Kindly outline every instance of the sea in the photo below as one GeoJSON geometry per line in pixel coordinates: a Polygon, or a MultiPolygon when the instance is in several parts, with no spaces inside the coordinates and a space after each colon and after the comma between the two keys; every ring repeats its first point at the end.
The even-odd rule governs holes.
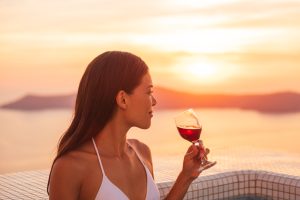
{"type": "MultiPolygon", "coordinates": [[[[235,170],[257,170],[270,171],[292,175],[300,176],[300,113],[271,114],[248,110],[232,109],[202,109],[194,108],[201,121],[203,128],[201,135],[201,139],[206,147],[210,149],[209,160],[214,161],[218,164],[202,173],[206,175],[235,170]]],[[[12,173],[16,172],[32,170],[49,169],[52,161],[56,152],[57,144],[62,134],[68,127],[72,119],[73,111],[68,109],[47,110],[39,111],[21,111],[0,109],[0,174],[12,173]]],[[[174,117],[184,110],[175,108],[174,110],[155,110],[151,127],[146,130],[135,128],[129,129],[128,138],[135,138],[147,144],[151,149],[155,175],[157,180],[173,180],[180,171],[182,166],[183,157],[191,143],[181,138],[176,128],[174,121],[174,117]]]]}

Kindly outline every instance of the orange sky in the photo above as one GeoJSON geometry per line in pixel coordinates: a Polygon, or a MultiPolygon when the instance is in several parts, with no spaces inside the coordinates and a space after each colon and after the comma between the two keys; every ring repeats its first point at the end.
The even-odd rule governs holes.
{"type": "Polygon", "coordinates": [[[127,0],[68,0],[64,1],[56,0],[49,1],[31,0],[18,1],[14,0],[0,0],[0,7],[0,103],[16,98],[27,93],[56,94],[72,92],[76,91],[79,80],[87,64],[97,55],[107,50],[122,50],[132,52],[142,57],[150,67],[155,84],[181,90],[187,90],[192,92],[227,93],[258,93],[288,90],[300,92],[300,1],[272,0],[265,1],[251,0],[236,1],[232,0],[209,1],[185,0],[127,0]]]}

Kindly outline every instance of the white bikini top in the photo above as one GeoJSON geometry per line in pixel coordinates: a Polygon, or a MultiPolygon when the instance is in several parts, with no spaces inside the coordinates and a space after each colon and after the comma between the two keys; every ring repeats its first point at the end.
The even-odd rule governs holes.
{"type": "MultiPolygon", "coordinates": [[[[92,139],[95,150],[96,151],[100,167],[103,175],[102,182],[96,196],[95,200],[129,200],[125,193],[109,180],[105,173],[96,144],[94,140],[95,139],[92,139]]],[[[155,183],[149,170],[145,165],[137,152],[135,151],[138,158],[140,160],[144,167],[146,172],[147,180],[147,191],[145,200],[159,200],[160,196],[159,191],[155,183]]],[[[134,151],[134,148],[129,144],[133,149],[134,151]]]]}

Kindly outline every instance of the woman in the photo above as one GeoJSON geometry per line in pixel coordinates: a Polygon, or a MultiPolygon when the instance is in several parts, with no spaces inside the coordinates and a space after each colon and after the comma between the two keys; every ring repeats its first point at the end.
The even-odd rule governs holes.
{"type": "MultiPolygon", "coordinates": [[[[77,95],[74,117],[70,126],[59,142],[57,155],[54,160],[49,178],[48,189],[50,199],[105,199],[114,200],[131,199],[135,200],[146,199],[159,199],[159,192],[153,180],[153,169],[150,148],[137,140],[126,140],[127,131],[132,127],[146,129],[150,127],[153,112],[152,107],[156,105],[156,101],[152,95],[153,86],[147,65],[138,57],[130,53],[113,51],[103,53],[94,59],[88,66],[81,80],[77,95]]],[[[201,165],[201,157],[206,156],[195,146],[191,146],[184,159],[183,168],[169,194],[166,199],[182,199],[192,181],[200,175],[199,167],[205,169],[215,165],[210,163],[201,165]]]]}

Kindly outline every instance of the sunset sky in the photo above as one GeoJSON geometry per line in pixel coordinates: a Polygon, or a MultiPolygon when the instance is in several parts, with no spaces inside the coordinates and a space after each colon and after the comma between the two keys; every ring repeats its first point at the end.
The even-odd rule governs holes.
{"type": "Polygon", "coordinates": [[[206,93],[266,93],[290,90],[300,92],[300,1],[280,0],[213,0],[100,0],[53,0],[49,1],[33,0],[0,0],[0,103],[12,100],[28,93],[41,94],[58,94],[71,93],[76,91],[80,79],[88,63],[97,55],[108,50],[121,50],[131,52],[139,56],[149,65],[155,85],[193,92],[206,93]]]}

